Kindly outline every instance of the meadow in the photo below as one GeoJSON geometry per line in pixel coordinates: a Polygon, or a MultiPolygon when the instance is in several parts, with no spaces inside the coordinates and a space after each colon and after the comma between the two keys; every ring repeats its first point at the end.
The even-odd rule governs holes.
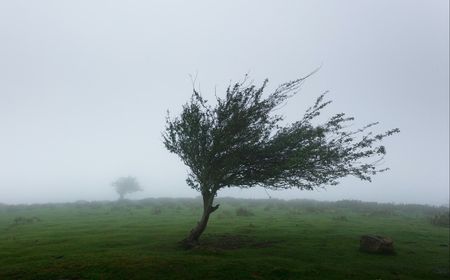
{"type": "Polygon", "coordinates": [[[384,204],[355,201],[322,202],[307,200],[250,200],[226,198],[218,199],[221,206],[211,217],[200,246],[191,250],[183,250],[178,243],[196,223],[201,213],[201,199],[148,199],[135,201],[97,202],[80,201],[75,203],[27,205],[0,205],[0,279],[351,279],[449,279],[449,245],[448,208],[417,205],[384,204]],[[359,251],[359,238],[365,234],[377,234],[393,238],[396,253],[392,255],[370,254],[359,251]]]}

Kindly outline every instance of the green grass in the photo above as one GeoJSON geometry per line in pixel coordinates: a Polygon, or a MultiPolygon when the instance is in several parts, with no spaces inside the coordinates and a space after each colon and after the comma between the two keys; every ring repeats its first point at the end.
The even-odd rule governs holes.
{"type": "Polygon", "coordinates": [[[439,213],[448,212],[448,208],[438,208],[414,205],[401,205],[366,203],[347,201],[333,203],[309,201],[248,200],[222,199],[220,208],[212,216],[208,227],[203,237],[203,245],[193,250],[182,250],[177,244],[195,224],[200,214],[200,199],[149,199],[140,201],[32,205],[28,206],[0,206],[0,279],[449,279],[449,227],[432,225],[430,218],[439,213]],[[359,237],[365,234],[376,234],[389,236],[393,239],[397,254],[388,256],[368,254],[359,251],[359,237]],[[249,215],[237,215],[238,208],[251,211],[249,215]]]}

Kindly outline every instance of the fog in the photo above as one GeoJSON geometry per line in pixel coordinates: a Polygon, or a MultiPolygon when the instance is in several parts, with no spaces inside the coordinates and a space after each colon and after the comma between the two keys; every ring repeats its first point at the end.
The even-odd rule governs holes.
{"type": "Polygon", "coordinates": [[[197,84],[205,98],[213,102],[215,92],[220,96],[231,81],[240,81],[247,72],[257,84],[269,77],[270,89],[283,82],[303,76],[320,66],[319,71],[307,80],[299,94],[280,110],[289,122],[300,118],[307,107],[325,90],[330,90],[329,97],[335,102],[326,109],[329,114],[343,112],[356,117],[357,126],[379,120],[378,131],[399,127],[402,133],[386,139],[387,154],[383,165],[392,169],[375,177],[372,184],[347,177],[338,185],[310,192],[297,190],[269,191],[259,188],[244,190],[233,188],[221,191],[218,195],[251,198],[309,198],[321,200],[355,199],[368,201],[433,204],[449,204],[449,5],[448,1],[267,1],[1,1],[0,9],[0,203],[32,203],[118,199],[110,184],[119,176],[136,176],[145,190],[128,196],[134,199],[149,197],[193,197],[199,195],[185,184],[187,169],[179,159],[164,148],[161,137],[167,109],[175,116],[192,93],[191,75],[197,75],[197,84]]]}

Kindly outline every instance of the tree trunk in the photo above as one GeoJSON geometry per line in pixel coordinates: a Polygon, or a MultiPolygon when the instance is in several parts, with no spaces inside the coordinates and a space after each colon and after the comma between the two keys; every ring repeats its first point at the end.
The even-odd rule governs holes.
{"type": "Polygon", "coordinates": [[[200,220],[194,228],[190,232],[187,238],[181,241],[181,244],[187,249],[193,248],[193,247],[197,246],[199,242],[199,238],[206,228],[209,218],[210,214],[217,210],[220,205],[212,206],[215,194],[207,193],[202,193],[203,201],[203,213],[200,220]]]}

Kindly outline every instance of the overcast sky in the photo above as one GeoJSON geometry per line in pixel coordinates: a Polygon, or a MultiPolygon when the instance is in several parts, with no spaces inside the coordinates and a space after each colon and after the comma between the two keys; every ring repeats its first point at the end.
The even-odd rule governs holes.
{"type": "MultiPolygon", "coordinates": [[[[199,195],[185,184],[187,169],[177,157],[164,149],[161,136],[167,109],[176,114],[192,94],[189,74],[199,73],[197,79],[203,95],[212,101],[215,89],[221,95],[231,80],[240,80],[246,72],[258,83],[267,77],[272,88],[283,82],[305,75],[321,65],[321,70],[307,81],[300,92],[282,110],[288,120],[298,119],[319,94],[328,89],[334,103],[328,107],[329,114],[343,112],[356,117],[358,125],[380,120],[379,131],[399,127],[402,133],[386,140],[387,154],[384,165],[392,170],[377,176],[371,184],[352,178],[343,179],[340,185],[310,192],[295,190],[268,192],[274,198],[310,198],[322,200],[353,199],[386,202],[448,204],[449,189],[449,0],[399,1],[297,1],[167,1],[30,1],[0,1],[0,203],[21,203],[116,199],[110,183],[119,176],[135,175],[146,190],[129,197],[191,197],[199,195]]],[[[233,188],[220,192],[219,196],[268,198],[263,189],[242,190],[233,188]]]]}

